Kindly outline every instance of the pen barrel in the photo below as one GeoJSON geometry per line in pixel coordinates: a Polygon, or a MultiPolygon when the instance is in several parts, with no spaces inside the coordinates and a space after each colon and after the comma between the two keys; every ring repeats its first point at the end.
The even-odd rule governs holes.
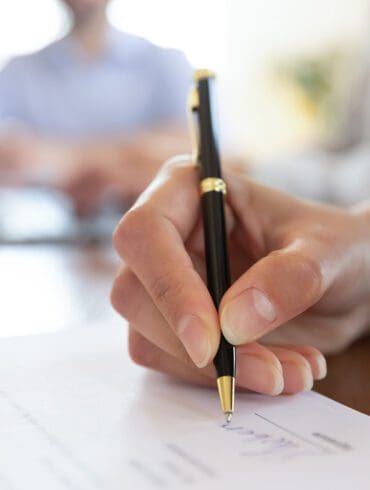
{"type": "MultiPolygon", "coordinates": [[[[207,273],[207,283],[210,294],[217,309],[224,294],[230,285],[230,276],[226,236],[227,237],[224,207],[224,196],[222,192],[211,191],[205,192],[202,196],[202,205],[204,229],[205,250],[207,273]]],[[[214,364],[217,372],[217,377],[226,376],[235,376],[235,348],[221,335],[220,345],[214,360],[214,364]]]]}

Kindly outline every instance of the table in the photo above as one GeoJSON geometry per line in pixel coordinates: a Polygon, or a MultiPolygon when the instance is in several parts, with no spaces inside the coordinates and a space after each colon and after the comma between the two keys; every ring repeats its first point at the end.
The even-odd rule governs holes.
{"type": "Polygon", "coordinates": [[[118,317],[110,305],[109,297],[112,283],[119,261],[110,245],[102,246],[36,245],[0,246],[0,291],[1,295],[0,322],[0,336],[24,335],[50,332],[82,325],[88,327],[93,324],[117,321],[118,317]]]}
{"type": "Polygon", "coordinates": [[[325,379],[316,383],[315,390],[322,394],[327,396],[350,407],[370,415],[370,337],[360,340],[355,343],[346,351],[328,358],[328,374],[325,379]]]}
{"type": "MultiPolygon", "coordinates": [[[[38,245],[28,246],[0,246],[0,290],[1,296],[0,321],[0,336],[23,335],[54,331],[83,325],[87,328],[95,324],[103,325],[121,321],[109,304],[109,294],[113,278],[119,262],[111,246],[92,246],[38,245]]],[[[357,342],[345,352],[328,358],[328,375],[326,379],[316,383],[315,390],[348,406],[370,415],[370,337],[357,342]]]]}

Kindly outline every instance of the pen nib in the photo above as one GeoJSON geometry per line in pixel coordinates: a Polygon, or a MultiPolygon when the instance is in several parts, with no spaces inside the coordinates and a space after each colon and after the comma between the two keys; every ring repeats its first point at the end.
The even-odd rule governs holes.
{"type": "Polygon", "coordinates": [[[231,412],[227,412],[226,414],[225,412],[225,419],[227,424],[230,423],[231,420],[233,415],[231,412]]]}

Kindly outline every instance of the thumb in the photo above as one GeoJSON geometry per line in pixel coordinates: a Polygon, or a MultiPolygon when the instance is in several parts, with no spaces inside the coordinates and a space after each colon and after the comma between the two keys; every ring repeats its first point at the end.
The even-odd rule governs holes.
{"type": "Polygon", "coordinates": [[[309,308],[320,299],[328,285],[324,283],[319,251],[304,250],[298,245],[293,245],[271,253],[256,263],[235,282],[224,295],[220,307],[221,328],[226,339],[233,344],[237,345],[251,342],[255,340],[309,308]]]}

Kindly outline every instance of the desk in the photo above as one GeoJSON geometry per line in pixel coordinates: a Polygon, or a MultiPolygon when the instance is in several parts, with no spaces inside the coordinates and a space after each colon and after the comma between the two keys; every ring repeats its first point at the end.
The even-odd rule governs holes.
{"type": "Polygon", "coordinates": [[[346,351],[328,358],[328,376],[323,380],[316,383],[315,390],[322,394],[327,396],[350,407],[370,415],[370,337],[359,341],[354,344],[346,351]]]}
{"type": "MultiPolygon", "coordinates": [[[[0,336],[23,335],[54,331],[84,325],[87,329],[90,325],[98,323],[102,325],[121,322],[109,304],[109,294],[113,278],[117,268],[118,260],[111,248],[88,247],[46,246],[24,246],[0,247],[0,290],[2,299],[0,313],[0,336]]],[[[328,361],[328,377],[316,384],[316,390],[331,398],[370,415],[370,339],[365,339],[356,343],[344,353],[330,357],[328,361]]]]}

